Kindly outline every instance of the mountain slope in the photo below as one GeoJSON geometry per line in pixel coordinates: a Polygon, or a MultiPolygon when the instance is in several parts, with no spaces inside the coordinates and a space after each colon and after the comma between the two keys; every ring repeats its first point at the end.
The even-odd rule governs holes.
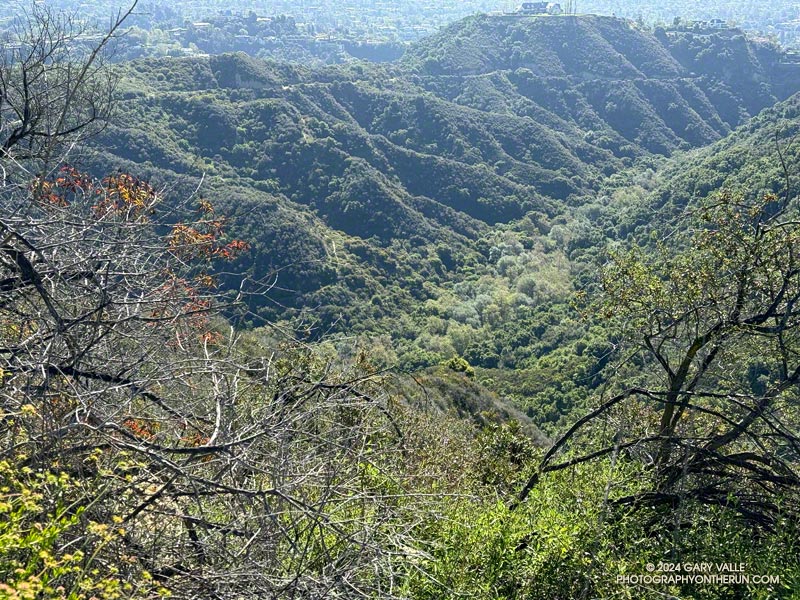
{"type": "Polygon", "coordinates": [[[638,148],[661,154],[714,142],[757,112],[800,89],[800,77],[788,77],[781,63],[783,52],[775,46],[750,41],[738,29],[697,33],[687,32],[644,31],[628,20],[597,16],[561,17],[481,16],[462,21],[413,47],[402,60],[405,66],[417,73],[425,87],[456,102],[484,110],[522,114],[537,118],[543,111],[553,112],[585,129],[593,129],[617,155],[635,155],[638,148]]]}
{"type": "MultiPolygon", "coordinates": [[[[798,192],[798,179],[797,166],[800,161],[800,93],[767,109],[724,139],[710,146],[675,157],[662,173],[662,182],[656,187],[649,203],[642,204],[642,211],[651,211],[666,218],[676,215],[717,191],[724,189],[741,192],[752,198],[768,193],[793,196],[798,192]]],[[[643,214],[639,219],[642,223],[645,219],[643,214]]]]}
{"type": "MultiPolygon", "coordinates": [[[[105,152],[97,170],[124,167],[167,181],[205,181],[205,191],[230,212],[254,251],[244,266],[258,279],[279,274],[272,301],[256,308],[268,319],[312,311],[325,327],[393,330],[397,318],[415,311],[422,301],[438,299],[457,282],[494,272],[493,229],[524,218],[537,237],[572,221],[571,209],[603,191],[606,180],[641,160],[717,141],[759,104],[773,99],[771,50],[721,34],[700,42],[637,30],[624,20],[603,17],[515,18],[480,16],[464,20],[412,49],[400,65],[357,64],[315,69],[256,60],[239,53],[200,59],[142,60],[123,66],[119,120],[96,142],[105,152]],[[708,49],[742,57],[741,72],[715,71],[708,49]],[[733,92],[729,82],[749,79],[763,91],[748,103],[739,100],[747,86],[733,92]]],[[[593,245],[572,234],[570,243],[557,251],[572,252],[569,245],[593,245]]]]}

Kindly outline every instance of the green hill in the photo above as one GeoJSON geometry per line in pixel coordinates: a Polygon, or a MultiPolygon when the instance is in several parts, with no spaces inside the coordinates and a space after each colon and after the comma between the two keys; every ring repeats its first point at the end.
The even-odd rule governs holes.
{"type": "Polygon", "coordinates": [[[661,28],[652,33],[627,20],[601,16],[556,17],[480,16],[459,22],[412,48],[402,61],[422,78],[425,86],[457,102],[486,110],[528,115],[538,120],[543,111],[555,113],[585,129],[592,129],[615,154],[632,153],[641,148],[663,154],[712,142],[766,107],[798,91],[798,77],[789,77],[781,63],[784,52],[774,45],[747,39],[739,30],[696,32],[666,32],[661,28]]]}
{"type": "Polygon", "coordinates": [[[523,317],[550,323],[552,317],[530,315],[568,297],[573,277],[592,272],[591,262],[605,239],[636,228],[638,209],[625,208],[610,216],[617,204],[599,199],[644,164],[655,164],[678,149],[691,150],[722,139],[730,130],[800,81],[776,80],[780,54],[775,47],[756,44],[731,31],[706,35],[641,31],[626,20],[603,17],[530,18],[477,16],[464,20],[413,47],[395,66],[360,63],[319,69],[267,62],[236,54],[190,59],[141,60],[122,66],[118,120],[99,140],[98,169],[129,168],[190,193],[203,177],[203,190],[229,214],[237,234],[250,241],[254,250],[237,265],[258,280],[272,282],[269,299],[258,299],[252,307],[262,319],[291,319],[299,331],[387,332],[397,339],[401,364],[428,365],[450,355],[467,352],[478,365],[514,365],[545,355],[559,345],[533,336],[522,345],[510,339],[482,346],[473,342],[474,332],[523,317]],[[453,346],[448,323],[455,322],[473,332],[453,346]],[[431,319],[443,319],[444,331],[420,342],[421,330],[429,335],[431,319]]]}

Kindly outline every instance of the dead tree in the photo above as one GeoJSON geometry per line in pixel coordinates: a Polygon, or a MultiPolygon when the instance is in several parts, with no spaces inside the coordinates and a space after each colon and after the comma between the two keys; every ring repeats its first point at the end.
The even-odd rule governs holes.
{"type": "MultiPolygon", "coordinates": [[[[34,476],[67,474],[73,482],[62,500],[80,524],[57,543],[62,555],[80,550],[98,567],[129,583],[147,577],[179,598],[363,597],[365,593],[391,598],[391,566],[403,536],[395,531],[397,482],[389,472],[400,450],[398,430],[370,373],[334,372],[308,349],[287,340],[240,349],[240,333],[221,316],[237,302],[216,292],[213,264],[248,249],[246,243],[227,237],[224,218],[197,195],[177,202],[146,182],[120,172],[96,179],[63,161],[66,149],[97,130],[112,112],[114,81],[103,68],[102,52],[127,16],[121,14],[90,50],[76,50],[80,28],[55,14],[36,8],[19,28],[0,70],[0,163],[6,176],[0,180],[0,460],[15,473],[34,476]],[[89,533],[94,522],[111,532],[98,543],[89,533]]],[[[64,586],[76,585],[80,575],[70,571],[59,575],[64,586]]],[[[30,525],[50,517],[31,508],[30,525]]]]}
{"type": "Polygon", "coordinates": [[[5,160],[37,160],[45,164],[57,158],[58,152],[68,145],[78,143],[102,129],[112,112],[116,78],[105,66],[105,52],[113,39],[119,35],[125,19],[133,12],[138,0],[134,0],[128,10],[118,13],[104,32],[88,27],[77,19],[36,4],[19,16],[0,42],[0,150],[5,160]]]}

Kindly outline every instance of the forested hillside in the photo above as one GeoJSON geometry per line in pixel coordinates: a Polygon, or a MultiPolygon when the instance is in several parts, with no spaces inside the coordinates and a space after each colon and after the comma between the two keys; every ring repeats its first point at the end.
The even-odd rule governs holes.
{"type": "MultiPolygon", "coordinates": [[[[564,212],[567,201],[594,193],[604,178],[651,154],[663,155],[715,141],[776,99],[774,64],[778,50],[746,42],[742,36],[703,50],[704,56],[722,56],[737,67],[733,72],[709,59],[688,67],[682,43],[660,40],[622,20],[607,18],[555,19],[478,17],[459,23],[410,52],[401,67],[379,67],[371,65],[311,70],[255,61],[242,55],[138,62],[128,67],[117,124],[97,144],[117,158],[182,175],[205,176],[210,186],[218,177],[266,200],[323,222],[309,237],[318,241],[294,251],[291,243],[267,243],[280,233],[264,228],[265,254],[254,261],[263,271],[270,265],[284,267],[282,286],[302,293],[293,297],[302,305],[327,304],[301,295],[337,282],[328,257],[337,235],[347,234],[349,241],[338,240],[344,263],[350,246],[363,246],[365,239],[371,255],[389,246],[411,270],[434,282],[460,267],[480,260],[471,244],[488,226],[525,217],[544,222],[564,212]],[[289,265],[301,261],[300,275],[289,265]],[[321,240],[332,235],[327,251],[321,240]]],[[[403,272],[391,281],[420,288],[403,272]]],[[[368,299],[380,293],[379,287],[358,284],[347,288],[370,289],[368,299]]],[[[368,260],[385,273],[378,257],[368,260]]]]}
{"type": "Polygon", "coordinates": [[[6,46],[0,84],[0,599],[349,599],[796,598],[799,587],[800,443],[797,432],[800,364],[800,233],[796,167],[800,154],[800,83],[777,46],[747,38],[740,32],[649,31],[626,20],[592,16],[473,16],[413,46],[398,63],[312,67],[256,60],[243,54],[102,64],[103,51],[125,18],[122,14],[93,52],[72,52],[85,39],[80,25],[33,6],[30,27],[6,46]]]}
{"type": "Polygon", "coordinates": [[[477,16],[456,24],[410,50],[400,65],[358,65],[313,69],[259,61],[240,54],[197,59],[141,60],[125,66],[116,123],[98,140],[102,169],[124,167],[164,181],[182,181],[187,190],[204,176],[203,188],[235,221],[234,229],[251,242],[251,252],[237,264],[256,279],[273,278],[269,297],[252,297],[253,325],[282,319],[303,336],[350,332],[386,334],[380,355],[385,364],[411,370],[460,356],[476,367],[495,370],[494,383],[539,421],[556,421],[586,398],[583,384],[555,391],[548,378],[556,364],[582,381],[602,366],[607,345],[602,335],[580,343],[591,350],[575,357],[570,344],[585,334],[566,306],[571,294],[586,283],[606,239],[616,239],[637,226],[614,215],[615,224],[598,225],[612,208],[602,197],[620,179],[637,184],[614,192],[615,197],[656,186],[655,167],[672,153],[713,143],[800,83],[781,76],[779,48],[749,41],[740,34],[651,34],[624,20],[605,17],[534,18],[477,16]]]}

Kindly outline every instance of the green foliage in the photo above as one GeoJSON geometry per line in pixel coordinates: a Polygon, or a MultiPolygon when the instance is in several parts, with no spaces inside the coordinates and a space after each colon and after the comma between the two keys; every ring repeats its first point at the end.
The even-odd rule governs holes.
{"type": "MultiPolygon", "coordinates": [[[[126,101],[119,109],[119,123],[96,142],[109,154],[97,162],[103,170],[120,160],[188,194],[205,173],[204,191],[229,215],[231,230],[252,247],[232,268],[271,286],[268,295],[249,295],[249,326],[280,320],[303,339],[318,339],[327,333],[389,334],[395,345],[390,360],[404,371],[433,366],[460,355],[537,419],[554,422],[583,403],[602,380],[603,354],[573,352],[573,344],[603,348],[609,343],[598,330],[587,340],[585,326],[566,308],[574,289],[592,285],[607,242],[653,227],[649,194],[656,187],[656,205],[678,209],[726,181],[725,173],[740,173],[756,186],[776,187],[774,155],[749,163],[735,135],[702,160],[679,158],[664,184],[652,152],[667,154],[715,141],[748,116],[787,92],[775,48],[731,35],[669,32],[657,37],[618,18],[534,18],[472,17],[413,47],[400,64],[315,68],[261,61],[239,53],[199,59],[146,60],[119,67],[126,101]],[[732,76],[727,67],[734,62],[742,67],[732,76]]],[[[765,116],[750,147],[765,148],[765,116]]],[[[237,290],[236,278],[222,276],[220,282],[237,290]]]]}
{"type": "Polygon", "coordinates": [[[451,370],[457,372],[464,373],[467,377],[471,378],[475,378],[475,371],[466,360],[460,357],[453,357],[446,363],[446,367],[451,370]]]}
{"type": "MultiPolygon", "coordinates": [[[[797,554],[796,400],[798,237],[790,192],[794,177],[763,150],[772,138],[764,123],[778,114],[785,138],[796,131],[797,99],[782,104],[710,150],[667,161],[652,156],[713,142],[779,94],[774,49],[739,37],[662,30],[657,37],[616,18],[474,17],[416,46],[400,65],[314,69],[261,62],[239,54],[192,60],[145,61],[123,67],[121,122],[106,131],[95,166],[136,163],[179,195],[202,193],[214,198],[235,236],[251,243],[246,253],[218,268],[220,281],[249,310],[241,320],[192,320],[212,304],[179,305],[176,318],[160,318],[160,308],[109,318],[144,290],[157,290],[167,267],[114,301],[86,299],[98,268],[120,257],[108,252],[75,274],[52,268],[45,291],[25,269],[46,269],[63,255],[41,253],[22,235],[4,248],[3,356],[26,359],[0,372],[5,448],[0,468],[0,598],[135,598],[174,594],[247,597],[530,598],[790,597],[799,584],[797,554]],[[749,571],[781,575],[775,587],[631,586],[618,578],[646,574],[648,562],[747,562],[749,571]],[[605,418],[584,420],[553,447],[538,426],[556,436],[588,409],[605,418]],[[685,207],[693,218],[661,240],[653,234],[685,207]],[[727,181],[748,183],[751,197],[725,192],[697,202],[727,181]],[[54,347],[67,358],[51,365],[54,347]],[[65,322],[57,311],[81,311],[65,322]],[[108,355],[122,365],[108,372],[108,355]],[[751,164],[747,149],[762,152],[751,164]]],[[[35,210],[64,209],[69,265],[78,243],[103,243],[106,236],[72,236],[71,203],[24,203],[35,210]]],[[[112,292],[154,260],[143,243],[129,243],[135,268],[120,268],[112,292]]],[[[204,211],[205,225],[222,235],[222,222],[204,211]]],[[[797,156],[794,142],[781,146],[780,162],[797,156]]]]}
{"type": "Polygon", "coordinates": [[[85,496],[87,482],[71,478],[67,474],[33,470],[25,464],[20,455],[15,462],[0,461],[0,577],[0,597],[4,600],[32,600],[36,598],[76,600],[162,597],[164,593],[149,583],[150,575],[142,570],[132,577],[130,573],[122,574],[112,559],[115,547],[125,532],[116,521],[101,523],[86,520],[85,509],[93,501],[85,496]]]}
{"type": "Polygon", "coordinates": [[[800,571],[796,561],[784,559],[796,552],[796,526],[785,520],[774,533],[765,533],[754,540],[748,529],[723,509],[699,509],[686,513],[687,520],[679,532],[662,534],[649,528],[647,511],[635,513],[613,506],[614,497],[641,490],[643,483],[633,464],[621,462],[602,462],[557,473],[543,480],[526,502],[511,511],[506,499],[516,477],[530,471],[530,461],[538,452],[528,449],[512,426],[487,427],[477,438],[475,449],[480,451],[480,461],[466,464],[478,470],[469,478],[471,495],[440,498],[432,517],[419,519],[413,535],[415,542],[396,563],[403,596],[418,599],[476,597],[496,599],[536,599],[592,597],[603,598],[657,599],[669,595],[721,600],[729,597],[792,598],[800,571]],[[781,583],[740,585],[658,584],[632,583],[624,578],[655,574],[647,566],[662,563],[681,564],[680,574],[687,574],[683,566],[701,562],[720,563],[747,563],[746,573],[776,576],[781,583]],[[498,477],[485,479],[494,472],[498,477]]]}

